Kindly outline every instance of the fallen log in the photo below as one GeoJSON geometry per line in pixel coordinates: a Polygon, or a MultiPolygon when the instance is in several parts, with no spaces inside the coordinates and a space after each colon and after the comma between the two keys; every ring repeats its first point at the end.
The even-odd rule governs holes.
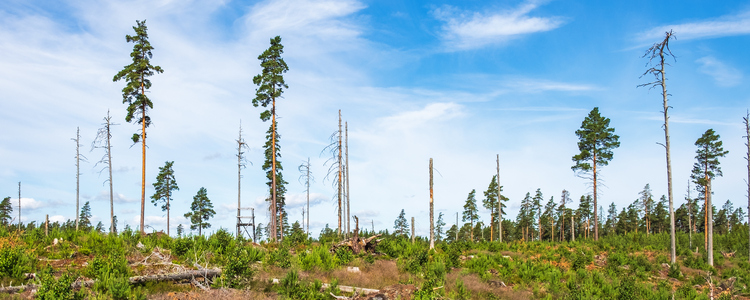
{"type": "MultiPolygon", "coordinates": [[[[180,273],[156,275],[135,276],[128,279],[130,284],[137,284],[147,282],[172,281],[185,280],[192,280],[196,277],[211,278],[219,276],[223,272],[219,269],[205,269],[203,270],[191,270],[180,273]]],[[[41,286],[38,284],[28,284],[26,285],[12,286],[0,288],[0,293],[16,293],[25,290],[32,290],[37,289],[41,286]]],[[[92,287],[96,281],[94,280],[86,280],[84,281],[77,281],[71,284],[72,288],[92,287]]]]}

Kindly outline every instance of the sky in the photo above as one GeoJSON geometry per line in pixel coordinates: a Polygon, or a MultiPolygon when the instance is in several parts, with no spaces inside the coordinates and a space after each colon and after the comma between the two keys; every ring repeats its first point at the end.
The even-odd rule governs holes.
{"type": "MultiPolygon", "coordinates": [[[[199,188],[205,187],[217,213],[209,231],[225,228],[234,233],[237,202],[237,140],[241,123],[250,164],[242,172],[242,207],[255,207],[258,223],[268,223],[262,147],[269,124],[258,119],[262,108],[251,106],[256,90],[251,78],[261,72],[258,57],[268,47],[270,38],[281,35],[288,71],[284,76],[289,87],[277,103],[282,163],[290,222],[301,220],[306,193],[297,167],[309,158],[315,180],[311,187],[311,235],[317,237],[324,226],[337,227],[336,189],[327,174],[330,155],[323,151],[338,126],[338,110],[348,125],[351,213],[365,226],[391,230],[400,211],[416,219],[416,234],[429,235],[429,158],[434,159],[434,196],[436,215],[442,212],[449,227],[473,188],[480,206],[499,159],[502,194],[509,198],[506,218],[515,219],[521,198],[541,188],[546,200],[568,190],[577,208],[579,196],[592,193],[591,183],[571,170],[573,156],[578,153],[576,131],[594,106],[610,121],[621,143],[609,165],[600,168],[599,205],[606,209],[613,202],[619,210],[633,202],[647,183],[657,198],[667,193],[661,90],[636,87],[653,80],[652,75],[640,76],[647,70],[646,50],[673,29],[676,39],[669,43],[675,58],[667,67],[675,208],[685,201],[698,138],[710,127],[720,134],[728,155],[720,160],[724,176],[713,181],[714,203],[719,208],[727,200],[747,209],[747,168],[744,118],[750,105],[750,56],[750,1],[389,1],[326,0],[232,1],[224,0],[46,1],[9,0],[0,2],[0,160],[0,196],[17,199],[20,181],[22,222],[75,219],[76,184],[75,133],[80,127],[81,143],[80,202],[90,201],[94,222],[109,226],[109,192],[99,160],[105,152],[90,147],[109,110],[117,126],[113,126],[113,178],[118,229],[140,223],[141,149],[129,139],[141,126],[125,122],[126,106],[122,101],[123,82],[113,82],[114,75],[130,62],[132,44],[125,41],[138,20],[145,20],[153,50],[152,64],[161,66],[165,72],[151,77],[152,126],[147,129],[146,231],[165,230],[167,214],[149,202],[159,167],[172,160],[179,189],[173,195],[170,230],[189,222],[184,216],[199,188]]],[[[480,209],[481,221],[489,222],[489,210],[480,209]]]]}

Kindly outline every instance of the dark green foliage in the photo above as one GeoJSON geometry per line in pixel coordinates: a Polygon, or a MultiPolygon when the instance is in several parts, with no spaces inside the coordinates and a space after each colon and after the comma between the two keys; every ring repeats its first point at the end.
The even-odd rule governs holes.
{"type": "MultiPolygon", "coordinates": [[[[288,86],[285,82],[283,76],[289,69],[281,55],[284,51],[280,35],[270,39],[271,46],[257,57],[261,62],[262,73],[253,77],[253,83],[259,87],[256,90],[256,96],[252,101],[254,107],[262,106],[264,108],[280,97],[284,91],[288,86]]],[[[264,110],[260,116],[261,120],[268,121],[275,112],[274,111],[264,110]]]]}
{"type": "Polygon", "coordinates": [[[77,293],[71,288],[71,284],[75,281],[75,277],[71,276],[69,272],[64,272],[60,278],[56,279],[53,275],[53,270],[50,268],[45,268],[39,275],[40,286],[35,295],[36,299],[45,300],[65,300],[82,299],[84,298],[81,293],[77,293]]]}
{"type": "Polygon", "coordinates": [[[253,277],[253,270],[250,265],[256,261],[253,260],[259,256],[256,249],[252,248],[246,249],[242,247],[237,247],[227,258],[227,262],[224,268],[223,267],[222,277],[226,279],[226,285],[232,288],[238,288],[253,277]]]}
{"type": "Polygon", "coordinates": [[[354,255],[353,254],[349,248],[341,247],[342,248],[337,248],[335,254],[338,261],[340,265],[345,265],[349,263],[354,259],[354,255]]]}
{"type": "Polygon", "coordinates": [[[199,229],[199,235],[203,234],[202,233],[202,228],[211,228],[211,224],[207,221],[215,215],[215,211],[213,210],[213,206],[210,200],[207,196],[207,191],[203,186],[193,198],[193,202],[191,204],[191,212],[184,214],[184,217],[190,219],[191,223],[191,230],[199,229]]]}
{"type": "Polygon", "coordinates": [[[593,169],[593,164],[602,166],[606,166],[613,157],[612,149],[619,147],[619,136],[614,134],[614,128],[609,127],[610,119],[601,116],[598,107],[595,107],[584,120],[581,125],[581,128],[574,133],[579,137],[578,147],[581,152],[573,157],[573,161],[577,163],[571,168],[575,171],[582,171],[587,172],[593,169]]]}
{"type": "MultiPolygon", "coordinates": [[[[465,221],[470,221],[471,227],[469,228],[474,228],[474,223],[479,220],[478,210],[475,196],[476,192],[473,188],[472,191],[468,194],[467,199],[463,207],[464,210],[462,214],[462,221],[467,222],[465,221]]],[[[471,238],[476,238],[475,236],[471,238]]],[[[472,234],[473,236],[473,231],[472,234]]]]}
{"type": "Polygon", "coordinates": [[[310,284],[301,281],[299,276],[296,270],[290,270],[287,274],[281,281],[281,283],[278,288],[278,292],[282,299],[290,299],[317,300],[330,299],[329,293],[338,294],[342,294],[338,287],[337,281],[334,279],[327,290],[323,290],[321,281],[316,280],[310,284]]]}
{"type": "MultiPolygon", "coordinates": [[[[145,123],[146,128],[150,125],[150,119],[147,113],[148,109],[153,109],[153,104],[144,91],[151,87],[151,81],[147,78],[157,73],[163,73],[163,69],[158,66],[152,66],[150,62],[153,48],[148,40],[147,28],[144,21],[136,21],[137,25],[133,27],[136,35],[126,35],[126,42],[134,42],[134,48],[130,55],[132,62],[114,76],[113,81],[117,81],[125,79],[127,85],[122,89],[123,103],[128,104],[126,118],[126,122],[131,122],[135,116],[137,116],[136,123],[141,124],[145,123]]],[[[132,138],[134,143],[138,142],[141,136],[135,133],[132,138]]]]}
{"type": "Polygon", "coordinates": [[[11,214],[13,209],[11,204],[10,197],[5,197],[0,204],[0,224],[5,225],[9,225],[10,220],[12,219],[11,214]]]}
{"type": "Polygon", "coordinates": [[[291,227],[292,227],[290,231],[288,236],[284,238],[284,242],[290,244],[288,245],[293,246],[300,244],[308,242],[307,235],[298,221],[293,223],[291,227]]]}
{"type": "Polygon", "coordinates": [[[167,161],[163,167],[159,167],[159,173],[157,176],[156,181],[153,185],[155,192],[151,197],[151,202],[156,206],[161,205],[161,210],[166,211],[170,209],[170,205],[169,201],[173,192],[179,190],[179,188],[176,182],[173,167],[174,161],[167,161]]]}
{"type": "Polygon", "coordinates": [[[724,157],[728,152],[723,149],[720,137],[713,129],[708,129],[694,144],[699,148],[696,151],[696,161],[694,164],[691,177],[697,185],[696,187],[699,191],[703,191],[701,188],[706,186],[714,177],[723,175],[720,167],[719,166],[719,157],[724,157]]]}
{"type": "Polygon", "coordinates": [[[435,238],[437,242],[442,241],[444,236],[444,232],[443,227],[446,225],[443,219],[443,212],[440,212],[435,226],[435,238]]]}
{"type": "Polygon", "coordinates": [[[91,228],[91,224],[90,219],[92,216],[91,212],[90,203],[89,201],[85,202],[85,203],[81,209],[80,213],[80,217],[79,226],[84,230],[88,230],[91,228]]]}
{"type": "Polygon", "coordinates": [[[393,234],[396,235],[400,235],[405,236],[407,235],[409,230],[409,226],[405,216],[405,212],[403,208],[394,223],[394,230],[393,234]]]}

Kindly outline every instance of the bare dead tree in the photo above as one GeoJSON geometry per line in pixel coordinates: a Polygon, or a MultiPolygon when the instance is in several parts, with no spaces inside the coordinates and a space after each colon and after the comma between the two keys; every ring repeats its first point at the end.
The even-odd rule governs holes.
{"type": "Polygon", "coordinates": [[[331,156],[323,165],[330,165],[327,174],[324,179],[329,179],[333,174],[332,183],[337,190],[336,199],[337,199],[338,223],[338,235],[340,236],[342,232],[342,217],[343,209],[342,205],[343,195],[343,183],[342,138],[341,115],[341,110],[339,110],[339,120],[338,131],[334,132],[329,138],[330,142],[321,152],[321,157],[324,152],[328,151],[331,156]]]}
{"type": "Polygon", "coordinates": [[[344,164],[345,168],[345,173],[344,177],[345,179],[346,201],[346,209],[347,223],[346,221],[347,234],[350,234],[350,224],[351,220],[350,209],[350,195],[349,176],[349,172],[348,147],[348,122],[345,122],[345,160],[344,164]]]}
{"type": "Polygon", "coordinates": [[[248,162],[244,154],[246,152],[242,151],[249,148],[248,144],[243,140],[242,132],[241,119],[240,121],[238,139],[236,140],[238,147],[237,145],[238,170],[238,198],[237,221],[237,231],[236,235],[238,238],[241,234],[240,226],[241,222],[241,177],[242,179],[241,170],[245,168],[248,162]]]}
{"type": "Polygon", "coordinates": [[[309,200],[310,198],[310,185],[311,181],[314,182],[314,178],[310,171],[310,158],[308,157],[307,161],[302,163],[298,168],[301,174],[298,180],[302,180],[304,177],[304,181],[307,203],[307,210],[306,208],[307,213],[306,230],[309,237],[309,228],[310,220],[309,222],[310,212],[309,200]]]}
{"type": "Polygon", "coordinates": [[[649,89],[661,87],[662,91],[664,123],[665,143],[661,144],[666,150],[668,189],[669,208],[670,218],[670,234],[671,256],[671,262],[673,265],[676,261],[675,219],[674,212],[672,179],[671,160],[668,110],[670,107],[668,104],[668,95],[666,84],[665,66],[669,65],[666,61],[666,57],[670,56],[676,61],[675,57],[669,47],[669,40],[675,36],[672,30],[666,32],[664,40],[651,46],[642,57],[650,59],[647,64],[648,70],[641,75],[641,77],[651,73],[656,79],[651,82],[639,85],[637,87],[649,87],[649,89]]]}
{"type": "Polygon", "coordinates": [[[110,213],[111,213],[110,219],[111,223],[110,230],[110,234],[115,233],[115,226],[113,202],[113,192],[112,169],[111,144],[111,126],[116,125],[120,125],[111,123],[111,117],[108,109],[107,115],[104,119],[103,127],[99,128],[97,132],[97,135],[92,143],[90,152],[98,148],[104,149],[105,153],[99,161],[93,166],[95,167],[100,163],[105,165],[99,172],[99,176],[103,170],[108,170],[108,179],[103,182],[105,183],[109,182],[110,213]]]}
{"type": "Polygon", "coordinates": [[[430,229],[429,238],[430,236],[430,249],[434,249],[434,210],[433,187],[433,160],[431,157],[429,160],[429,194],[430,198],[429,207],[430,229]]]}
{"type": "MultiPolygon", "coordinates": [[[[743,118],[746,129],[746,136],[743,136],[747,139],[745,144],[748,148],[746,159],[748,163],[747,168],[748,166],[748,178],[746,182],[748,185],[748,224],[750,224],[750,111],[748,111],[746,117],[743,118]]],[[[750,254],[748,259],[750,262],[750,254]]],[[[749,240],[749,246],[750,244],[750,238],[749,240]]]]}
{"type": "Polygon", "coordinates": [[[18,187],[18,229],[20,232],[21,228],[21,183],[19,180],[18,187]]]}
{"type": "Polygon", "coordinates": [[[80,185],[80,161],[82,156],[86,160],[85,156],[80,154],[80,129],[81,128],[77,127],[76,138],[71,138],[76,144],[76,215],[76,232],[79,228],[79,207],[80,185]]]}

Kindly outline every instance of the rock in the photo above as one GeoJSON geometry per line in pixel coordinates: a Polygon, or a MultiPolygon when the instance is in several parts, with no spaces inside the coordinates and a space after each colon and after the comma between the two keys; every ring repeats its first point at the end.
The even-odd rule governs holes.
{"type": "Polygon", "coordinates": [[[357,267],[347,267],[347,272],[353,273],[357,273],[357,274],[361,273],[360,269],[357,267]]]}
{"type": "Polygon", "coordinates": [[[141,249],[145,247],[140,241],[139,241],[136,246],[137,248],[141,249]]]}

